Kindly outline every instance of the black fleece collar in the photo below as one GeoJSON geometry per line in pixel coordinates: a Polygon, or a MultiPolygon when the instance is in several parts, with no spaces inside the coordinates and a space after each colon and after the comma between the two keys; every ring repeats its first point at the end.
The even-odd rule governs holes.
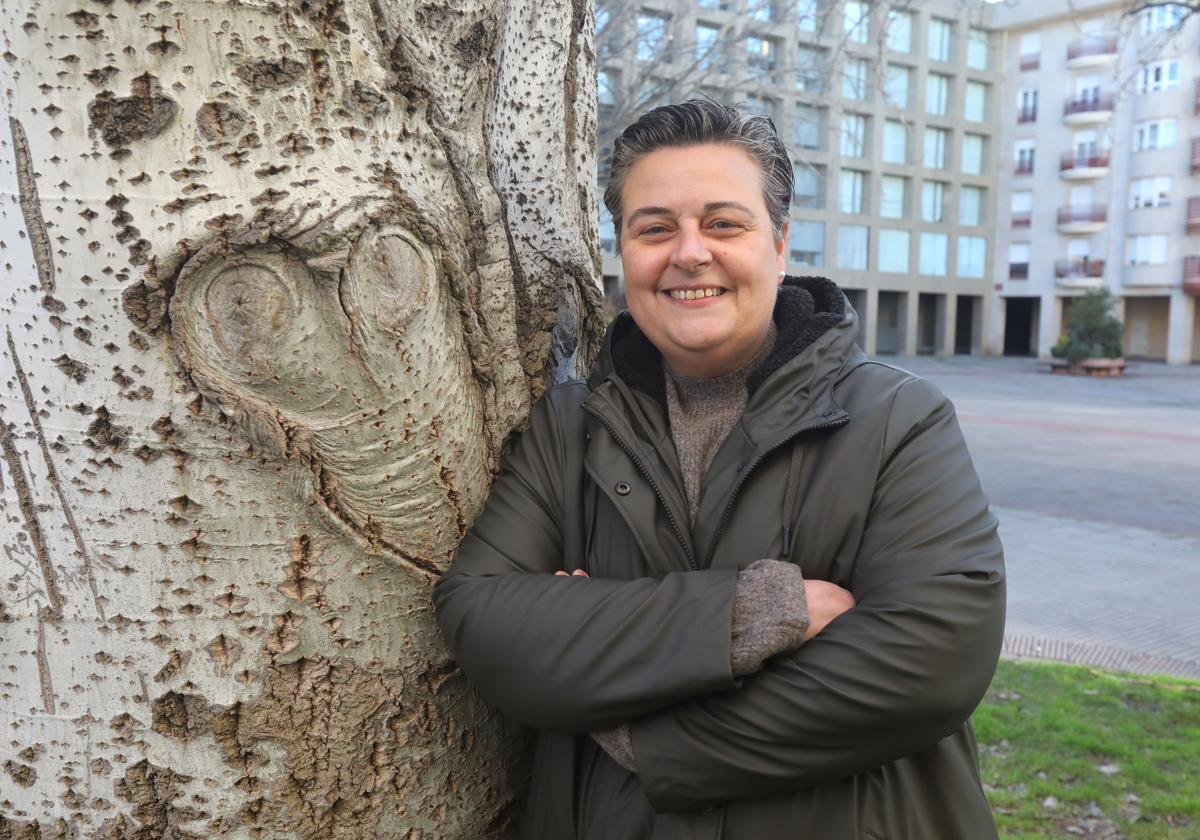
{"type": "MultiPolygon", "coordinates": [[[[778,334],[774,348],[771,353],[747,379],[747,394],[752,395],[762,383],[787,362],[797,356],[829,329],[840,323],[846,315],[846,300],[838,286],[826,277],[792,277],[788,276],[780,286],[773,315],[778,334]]],[[[611,326],[606,348],[614,372],[630,386],[647,394],[666,408],[666,396],[661,353],[644,334],[627,311],[621,313],[611,326]]]]}

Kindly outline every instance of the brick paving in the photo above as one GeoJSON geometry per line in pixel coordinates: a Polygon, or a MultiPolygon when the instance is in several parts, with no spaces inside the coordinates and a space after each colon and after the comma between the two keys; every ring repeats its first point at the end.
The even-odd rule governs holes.
{"type": "Polygon", "coordinates": [[[1107,380],[1052,376],[1033,360],[898,358],[894,363],[931,379],[953,399],[985,489],[998,516],[1006,553],[1009,589],[1005,655],[1097,665],[1120,670],[1200,678],[1200,365],[1184,368],[1132,362],[1125,380],[1107,380]]]}

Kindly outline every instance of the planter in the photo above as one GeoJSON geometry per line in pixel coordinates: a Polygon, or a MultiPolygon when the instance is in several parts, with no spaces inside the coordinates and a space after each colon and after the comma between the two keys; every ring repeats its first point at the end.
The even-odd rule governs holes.
{"type": "Polygon", "coordinates": [[[1123,375],[1125,367],[1125,361],[1123,357],[1114,358],[1094,358],[1086,359],[1074,364],[1065,359],[1050,359],[1050,372],[1054,374],[1106,377],[1123,375]]]}

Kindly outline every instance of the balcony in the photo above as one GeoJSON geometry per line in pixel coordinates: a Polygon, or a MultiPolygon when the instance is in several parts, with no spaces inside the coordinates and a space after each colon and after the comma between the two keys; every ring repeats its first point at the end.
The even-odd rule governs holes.
{"type": "Polygon", "coordinates": [[[1020,56],[1020,71],[1031,71],[1040,68],[1040,53],[1032,53],[1020,56]]]}
{"type": "Polygon", "coordinates": [[[1085,36],[1074,41],[1068,45],[1066,67],[1070,69],[1079,69],[1102,66],[1115,60],[1118,50],[1118,40],[1116,36],[1085,36]]]}
{"type": "Polygon", "coordinates": [[[1022,263],[1010,263],[1009,270],[1009,278],[1015,280],[1027,280],[1029,275],[1029,265],[1026,261],[1022,263]]]}
{"type": "Polygon", "coordinates": [[[1105,150],[1086,154],[1081,154],[1077,152],[1065,152],[1060,157],[1060,176],[1066,180],[1082,180],[1103,177],[1108,173],[1110,162],[1109,152],[1105,150]]]}
{"type": "Polygon", "coordinates": [[[1194,174],[1200,171],[1200,136],[1191,140],[1190,167],[1191,174],[1194,174]]]}
{"type": "Polygon", "coordinates": [[[1084,257],[1080,258],[1057,260],[1055,264],[1055,273],[1057,285],[1064,288],[1078,289],[1097,288],[1103,285],[1103,277],[1105,265],[1105,260],[1084,257]]]}
{"type": "Polygon", "coordinates": [[[1022,158],[1017,160],[1014,172],[1017,175],[1032,175],[1034,170],[1034,161],[1032,157],[1022,158]]]}
{"type": "Polygon", "coordinates": [[[1098,232],[1104,229],[1107,223],[1107,205],[1081,205],[1077,206],[1060,207],[1057,214],[1057,225],[1059,233],[1068,234],[1089,234],[1098,232]]]}
{"type": "Polygon", "coordinates": [[[1036,122],[1037,118],[1037,109],[1036,105],[1031,107],[1023,107],[1018,110],[1017,121],[1020,124],[1036,122]]]}
{"type": "Polygon", "coordinates": [[[1188,256],[1184,258],[1183,275],[1183,289],[1186,293],[1191,295],[1200,296],[1200,256],[1188,256]]]}
{"type": "Polygon", "coordinates": [[[1200,233],[1200,198],[1193,197],[1188,199],[1187,205],[1186,230],[1186,234],[1195,234],[1200,233]]]}
{"type": "Polygon", "coordinates": [[[1101,94],[1094,92],[1069,99],[1064,104],[1064,123],[1071,126],[1105,122],[1112,117],[1114,105],[1112,94],[1101,94]]]}
{"type": "Polygon", "coordinates": [[[1011,226],[1014,228],[1029,228],[1031,225],[1031,211],[1012,211],[1012,221],[1011,226]]]}
{"type": "Polygon", "coordinates": [[[1194,115],[1200,115],[1200,77],[1195,79],[1194,88],[1194,104],[1193,102],[1194,115]]]}

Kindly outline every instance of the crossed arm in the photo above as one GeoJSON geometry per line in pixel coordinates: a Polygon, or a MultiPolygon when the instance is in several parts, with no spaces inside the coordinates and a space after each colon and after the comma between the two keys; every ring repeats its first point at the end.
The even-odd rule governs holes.
{"type": "Polygon", "coordinates": [[[552,573],[578,564],[563,556],[554,507],[555,452],[562,452],[551,408],[544,402],[457,559],[435,593],[439,619],[458,660],[486,698],[534,727],[571,732],[602,730],[631,721],[632,746],[641,781],[659,811],[689,810],[727,799],[780,792],[873,768],[931,745],[957,729],[982,697],[996,663],[1003,625],[1003,562],[994,526],[948,401],[919,379],[900,388],[895,397],[874,498],[851,584],[859,603],[804,646],[767,662],[764,669],[737,684],[733,679],[730,631],[737,576],[730,570],[675,573],[660,580],[563,582],[552,573]],[[513,521],[527,524],[500,546],[488,536],[513,530],[513,521]]]}

